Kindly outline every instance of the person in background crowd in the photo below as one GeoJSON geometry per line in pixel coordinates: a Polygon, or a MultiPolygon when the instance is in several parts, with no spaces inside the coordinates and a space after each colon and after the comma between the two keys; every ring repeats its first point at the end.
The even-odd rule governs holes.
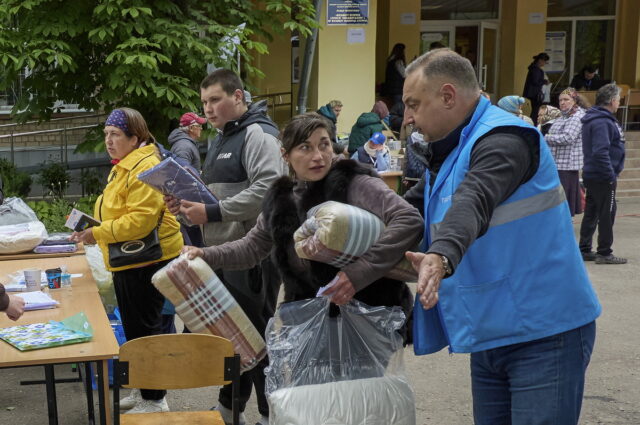
{"type": "Polygon", "coordinates": [[[391,52],[386,61],[385,82],[384,80],[383,86],[382,95],[391,99],[391,107],[402,100],[402,90],[405,77],[405,68],[406,64],[405,51],[405,44],[401,43],[396,43],[393,47],[391,52]]]}
{"type": "Polygon", "coordinates": [[[583,164],[582,141],[582,118],[585,114],[586,102],[573,88],[567,88],[559,95],[559,101],[561,116],[555,120],[545,135],[545,139],[550,147],[569,206],[571,216],[582,213],[581,192],[579,180],[579,174],[583,164]]]}
{"type": "Polygon", "coordinates": [[[571,81],[570,86],[576,90],[584,90],[588,91],[593,90],[597,90],[600,85],[600,77],[597,75],[596,70],[592,65],[585,65],[579,73],[574,76],[571,81]]]}
{"type": "MultiPolygon", "coordinates": [[[[282,156],[289,165],[291,177],[283,177],[275,181],[266,195],[263,210],[253,228],[240,240],[217,246],[204,248],[186,247],[184,251],[191,257],[201,257],[213,268],[248,268],[270,258],[281,274],[284,285],[284,302],[298,301],[316,296],[318,289],[337,277],[337,282],[325,292],[335,304],[344,305],[354,298],[372,306],[400,306],[409,319],[413,302],[413,296],[404,282],[384,277],[402,258],[402,253],[420,241],[422,223],[418,211],[407,203],[385,184],[372,169],[352,160],[333,162],[332,157],[330,123],[315,113],[308,113],[293,117],[282,132],[282,156]],[[301,260],[295,252],[293,234],[307,217],[309,209],[327,201],[342,202],[369,211],[381,219],[385,225],[382,235],[372,247],[355,261],[341,268],[314,261],[301,260]]],[[[402,334],[407,340],[406,322],[402,334]]]]}
{"type": "Polygon", "coordinates": [[[319,108],[316,112],[327,119],[332,123],[333,127],[334,140],[332,142],[334,143],[334,147],[336,151],[340,150],[340,146],[336,146],[338,141],[337,138],[337,119],[340,114],[343,107],[343,103],[339,100],[331,100],[329,103],[319,108]]]}
{"type": "Polygon", "coordinates": [[[415,143],[425,143],[422,134],[413,131],[407,139],[407,147],[405,151],[405,167],[403,171],[403,184],[408,190],[422,179],[425,174],[426,166],[415,153],[412,147],[415,143]]]}
{"type": "Polygon", "coordinates": [[[386,136],[380,132],[376,132],[371,137],[366,144],[362,146],[352,155],[351,159],[373,167],[376,171],[381,172],[388,171],[390,167],[390,153],[385,144],[386,140],[386,136]]]}
{"type": "Polygon", "coordinates": [[[534,122],[535,126],[537,124],[538,109],[542,104],[544,96],[542,89],[544,85],[548,83],[542,68],[547,64],[550,58],[546,53],[543,52],[533,57],[533,62],[529,65],[523,93],[523,97],[530,99],[532,109],[531,112],[531,118],[534,122]]]}
{"type": "Polygon", "coordinates": [[[616,211],[616,205],[615,196],[618,176],[624,168],[625,150],[625,141],[622,129],[615,116],[620,103],[620,88],[615,84],[607,84],[598,90],[596,97],[596,106],[588,110],[582,119],[583,129],[583,144],[584,162],[583,179],[586,190],[586,201],[584,218],[581,224],[579,245],[584,261],[594,261],[598,264],[623,264],[628,261],[624,258],[617,257],[612,254],[613,234],[613,227],[616,211]],[[592,239],[597,226],[598,232],[598,244],[596,252],[592,252],[592,239]]]}
{"type": "Polygon", "coordinates": [[[500,109],[481,96],[475,71],[469,61],[452,51],[443,49],[425,53],[408,66],[404,92],[407,119],[424,137],[424,142],[416,142],[415,150],[429,166],[424,179],[411,189],[416,203],[426,209],[422,253],[406,253],[419,274],[414,312],[414,350],[420,355],[437,352],[448,345],[452,353],[470,353],[474,424],[479,425],[512,424],[551,424],[576,425],[579,419],[586,371],[595,341],[595,320],[602,310],[590,282],[575,239],[567,205],[549,149],[538,131],[513,115],[500,109]]]}
{"type": "MultiPolygon", "coordinates": [[[[181,213],[195,224],[204,224],[205,246],[215,246],[242,239],[255,224],[262,207],[263,198],[270,185],[279,177],[286,174],[286,167],[281,157],[277,126],[267,115],[267,100],[255,102],[247,106],[242,80],[232,71],[219,68],[203,79],[200,86],[200,92],[205,114],[210,124],[221,131],[211,145],[203,166],[202,178],[212,192],[220,200],[218,204],[207,205],[164,197],[168,207],[173,214],[181,213]]],[[[271,262],[267,260],[243,269],[234,268],[214,270],[245,312],[260,334],[264,334],[267,323],[275,310],[280,284],[280,277],[271,262]]],[[[254,385],[258,407],[261,417],[259,424],[268,425],[269,408],[264,392],[265,377],[264,369],[268,364],[268,357],[253,369],[242,374],[240,381],[240,412],[244,411],[254,385]]],[[[226,423],[231,423],[232,389],[230,383],[220,390],[217,407],[226,423]]],[[[241,422],[245,421],[242,413],[241,422]]]]}
{"type": "Polygon", "coordinates": [[[384,129],[383,120],[389,117],[389,111],[385,103],[381,101],[377,101],[373,106],[371,112],[362,113],[358,118],[351,130],[349,137],[348,151],[351,155],[367,142],[375,132],[382,132],[384,129]]]}
{"type": "Polygon", "coordinates": [[[513,114],[526,122],[531,125],[533,125],[533,120],[522,113],[522,109],[521,108],[525,101],[523,97],[513,95],[511,96],[506,96],[502,98],[498,101],[497,106],[506,111],[513,114]]]}
{"type": "Polygon", "coordinates": [[[404,113],[405,107],[403,102],[399,102],[392,106],[389,112],[389,126],[391,130],[397,133],[400,133],[403,125],[404,117],[404,113]]]}
{"type": "Polygon", "coordinates": [[[538,123],[537,127],[543,134],[547,134],[550,128],[554,121],[562,115],[561,111],[557,108],[553,106],[549,105],[542,105],[539,110],[538,117],[538,123]]]}
{"type": "Polygon", "coordinates": [[[202,126],[206,123],[206,119],[198,116],[196,113],[188,112],[181,116],[178,128],[174,129],[168,136],[168,141],[171,146],[170,151],[177,157],[184,159],[195,171],[199,172],[201,167],[201,161],[198,143],[202,132],[202,126]]]}
{"type": "MultiPolygon", "coordinates": [[[[160,163],[160,153],[144,119],[138,111],[128,108],[120,108],[112,111],[105,123],[104,132],[107,151],[114,165],[109,175],[107,184],[101,196],[96,200],[94,216],[101,221],[100,225],[72,234],[71,240],[88,244],[99,244],[107,270],[112,272],[115,292],[125,334],[127,340],[163,333],[161,312],[166,298],[154,287],[151,281],[153,275],[182,252],[183,240],[176,218],[164,207],[162,194],[137,179],[138,174],[160,163]],[[161,249],[161,256],[157,260],[141,262],[123,266],[111,266],[109,244],[141,239],[150,234],[156,227],[161,249]]],[[[121,409],[130,409],[127,413],[149,413],[169,410],[164,390],[132,389],[129,395],[120,401],[121,409]]]]}

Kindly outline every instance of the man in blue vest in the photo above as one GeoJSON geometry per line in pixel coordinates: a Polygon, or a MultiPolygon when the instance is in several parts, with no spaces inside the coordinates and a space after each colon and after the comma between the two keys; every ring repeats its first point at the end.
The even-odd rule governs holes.
{"type": "Polygon", "coordinates": [[[423,253],[406,253],[419,275],[414,316],[414,350],[420,355],[436,352],[447,346],[452,353],[470,353],[475,424],[577,424],[581,407],[585,375],[595,340],[595,320],[602,310],[590,282],[574,237],[568,208],[553,159],[540,133],[522,120],[492,105],[481,94],[471,62],[449,49],[437,49],[424,54],[409,65],[403,92],[407,121],[415,126],[425,140],[413,144],[413,150],[427,165],[425,176],[406,196],[415,204],[421,203],[425,224],[423,253]]]}
{"type": "MultiPolygon", "coordinates": [[[[218,204],[204,204],[165,198],[171,213],[184,215],[192,224],[204,224],[204,242],[206,246],[218,245],[243,238],[254,225],[262,207],[262,198],[272,182],[287,172],[280,150],[279,131],[276,124],[267,116],[267,103],[263,101],[248,104],[241,79],[231,70],[219,69],[206,76],[201,83],[201,98],[207,119],[219,132],[209,149],[202,168],[202,178],[219,200],[218,204]]],[[[216,270],[216,272],[257,329],[263,336],[269,318],[274,314],[281,278],[268,258],[261,265],[249,270],[216,270]]],[[[261,418],[257,425],[268,425],[269,408],[264,393],[265,376],[264,369],[269,361],[265,358],[257,367],[242,374],[240,385],[240,411],[244,411],[246,403],[250,396],[252,385],[256,388],[257,403],[261,418]]],[[[231,422],[232,392],[228,384],[220,390],[218,408],[227,424],[231,422]]],[[[245,424],[244,413],[239,421],[241,425],[245,424]]]]}

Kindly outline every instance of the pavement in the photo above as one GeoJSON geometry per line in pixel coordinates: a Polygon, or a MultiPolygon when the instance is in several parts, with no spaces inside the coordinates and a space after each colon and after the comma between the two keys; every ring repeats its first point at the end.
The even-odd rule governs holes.
{"type": "MultiPolygon", "coordinates": [[[[580,423],[584,425],[609,424],[640,424],[640,279],[640,198],[621,198],[618,203],[618,213],[614,229],[614,254],[628,258],[628,265],[597,265],[591,261],[586,264],[589,274],[603,306],[603,313],[597,322],[597,337],[594,351],[588,371],[582,413],[580,423]]],[[[406,369],[416,397],[417,424],[460,425],[473,424],[468,355],[459,354],[449,355],[446,350],[429,356],[415,356],[410,346],[405,351],[406,369]]],[[[43,379],[44,373],[42,366],[0,370],[0,425],[47,424],[46,394],[44,385],[20,386],[20,379],[43,379]]],[[[60,425],[86,424],[86,400],[80,383],[57,384],[60,425]]],[[[171,410],[205,410],[216,404],[217,388],[208,388],[170,391],[167,397],[171,410]]],[[[259,417],[253,395],[246,409],[248,424],[255,424],[259,417]]],[[[56,366],[56,378],[75,377],[68,365],[56,366]]],[[[577,234],[581,217],[576,215],[574,228],[577,234]]],[[[11,348],[0,343],[1,350],[11,348]]]]}

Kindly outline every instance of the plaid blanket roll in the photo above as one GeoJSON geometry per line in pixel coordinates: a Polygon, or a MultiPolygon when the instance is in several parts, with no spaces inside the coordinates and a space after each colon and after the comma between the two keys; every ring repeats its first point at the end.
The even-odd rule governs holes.
{"type": "Polygon", "coordinates": [[[176,312],[190,330],[195,333],[211,334],[229,339],[233,344],[235,352],[241,355],[241,368],[243,372],[253,368],[266,354],[265,342],[239,305],[209,266],[200,258],[189,260],[181,255],[156,273],[151,280],[154,285],[175,307],[176,312]]]}
{"type": "MultiPolygon", "coordinates": [[[[355,261],[369,249],[380,237],[384,231],[385,225],[376,215],[355,206],[333,201],[328,201],[314,207],[307,214],[307,219],[294,234],[295,249],[299,257],[329,264],[337,268],[341,268],[355,261]]],[[[405,281],[417,281],[417,275],[409,261],[404,257],[386,276],[390,278],[405,281]]]]}

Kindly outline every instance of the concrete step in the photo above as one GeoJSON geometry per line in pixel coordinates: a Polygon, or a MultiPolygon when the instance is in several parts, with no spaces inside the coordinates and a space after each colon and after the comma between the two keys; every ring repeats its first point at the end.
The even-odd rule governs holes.
{"type": "Polygon", "coordinates": [[[628,131],[624,133],[625,135],[625,139],[628,141],[639,141],[640,139],[640,131],[628,131]]]}
{"type": "Polygon", "coordinates": [[[640,149],[625,149],[625,161],[626,161],[630,159],[640,158],[640,149]]]}
{"type": "Polygon", "coordinates": [[[626,189],[622,190],[617,190],[616,193],[616,198],[625,198],[636,197],[640,198],[640,189],[626,189]]]}
{"type": "Polygon", "coordinates": [[[619,180],[626,179],[640,179],[640,168],[627,168],[626,164],[625,162],[625,167],[619,177],[619,180]]]}
{"type": "Polygon", "coordinates": [[[628,178],[624,179],[619,179],[617,182],[617,189],[619,190],[636,189],[640,189],[640,178],[628,178]]]}
{"type": "Polygon", "coordinates": [[[625,164],[624,162],[625,169],[628,168],[640,168],[640,156],[633,157],[629,158],[630,157],[625,156],[625,164]]]}
{"type": "Polygon", "coordinates": [[[632,140],[626,139],[625,144],[625,149],[640,149],[640,140],[632,140]]]}

